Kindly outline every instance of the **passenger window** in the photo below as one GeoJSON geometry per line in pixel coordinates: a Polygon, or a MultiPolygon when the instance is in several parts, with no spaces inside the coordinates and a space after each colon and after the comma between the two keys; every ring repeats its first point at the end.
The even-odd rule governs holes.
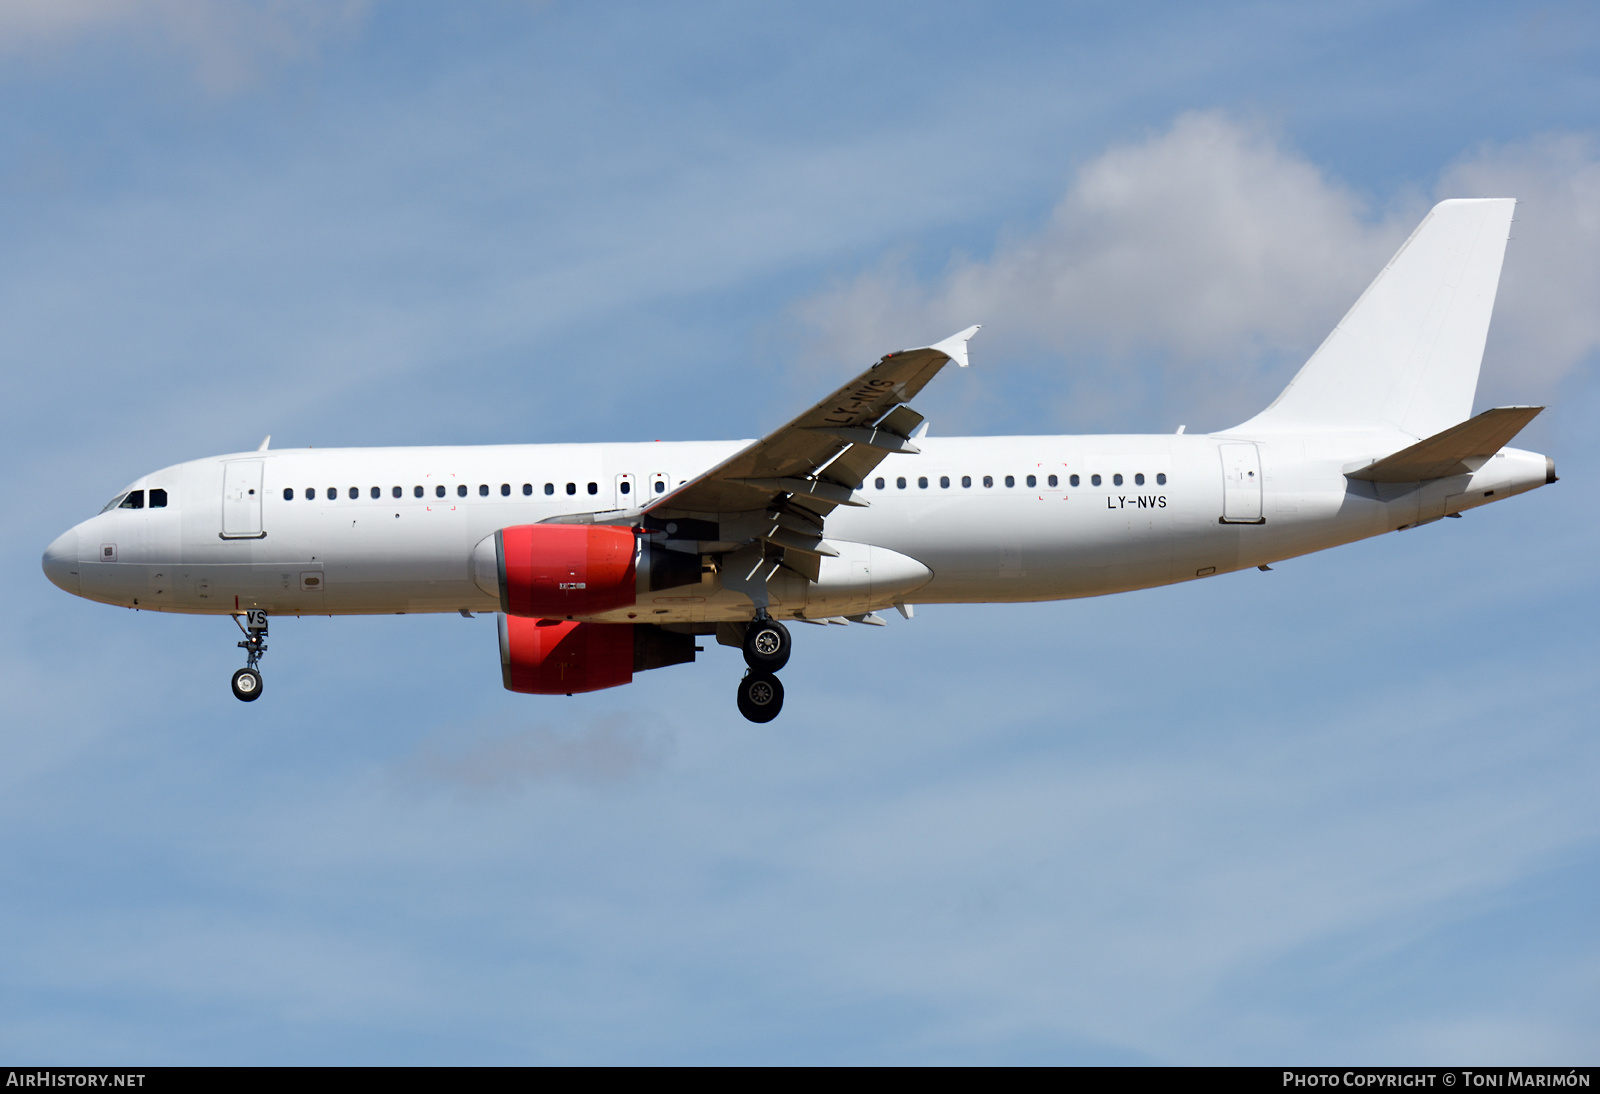
{"type": "Polygon", "coordinates": [[[1124,480],[1122,474],[1116,473],[1113,477],[1113,484],[1119,486],[1123,485],[1124,480]]]}
{"type": "Polygon", "coordinates": [[[307,488],[305,492],[305,496],[307,500],[315,500],[316,496],[316,488],[307,488]]]}
{"type": "Polygon", "coordinates": [[[163,508],[167,506],[167,491],[158,488],[149,490],[149,508],[163,508]]]}
{"type": "Polygon", "coordinates": [[[392,497],[398,499],[403,497],[403,488],[397,485],[392,488],[392,497]]]}
{"type": "Polygon", "coordinates": [[[505,497],[511,495],[511,486],[507,483],[503,483],[501,487],[501,496],[505,497]]]}
{"type": "Polygon", "coordinates": [[[1052,473],[1047,479],[1047,486],[1054,487],[1058,486],[1058,477],[1052,473]]]}
{"type": "Polygon", "coordinates": [[[381,488],[377,486],[370,487],[370,495],[373,500],[377,500],[381,498],[382,494],[381,488]]]}
{"type": "Polygon", "coordinates": [[[940,476],[940,484],[941,488],[948,489],[951,483],[949,476],[940,476]]]}
{"type": "Polygon", "coordinates": [[[972,484],[971,477],[963,475],[961,479],[961,484],[963,488],[970,488],[972,484]]]}
{"type": "Polygon", "coordinates": [[[924,489],[928,488],[929,482],[927,477],[923,476],[918,478],[918,484],[919,488],[924,489]]]}
{"type": "Polygon", "coordinates": [[[485,497],[489,496],[489,486],[486,484],[480,484],[478,493],[480,497],[485,497]]]}
{"type": "Polygon", "coordinates": [[[596,495],[598,492],[598,487],[597,483],[592,481],[587,484],[587,493],[590,495],[596,495]]]}
{"type": "Polygon", "coordinates": [[[631,484],[626,480],[620,483],[620,493],[626,495],[631,492],[631,484]]]}
{"type": "Polygon", "coordinates": [[[569,496],[576,495],[577,491],[576,483],[570,482],[566,484],[566,492],[569,496]]]}
{"type": "Polygon", "coordinates": [[[446,495],[446,486],[441,484],[436,485],[435,494],[437,498],[444,498],[446,495]]]}
{"type": "Polygon", "coordinates": [[[348,497],[352,500],[358,499],[360,492],[358,487],[352,486],[348,488],[348,497]]]}
{"type": "Polygon", "coordinates": [[[885,479],[881,477],[875,478],[875,488],[879,490],[885,489],[885,479]]]}
{"type": "Polygon", "coordinates": [[[1031,488],[1037,486],[1037,480],[1036,476],[1031,474],[1026,477],[1026,485],[1031,488]]]}
{"type": "Polygon", "coordinates": [[[897,477],[896,482],[897,489],[905,489],[907,486],[907,481],[905,477],[897,477]]]}
{"type": "Polygon", "coordinates": [[[283,499],[287,501],[292,501],[294,498],[294,492],[293,488],[284,488],[283,493],[283,499]]]}
{"type": "Polygon", "coordinates": [[[1167,476],[1163,473],[1158,473],[1156,477],[1158,485],[1165,485],[1167,481],[1167,476]]]}
{"type": "Polygon", "coordinates": [[[1076,487],[1080,485],[1081,479],[1078,474],[1072,474],[1070,477],[1069,482],[1071,486],[1076,487]]]}
{"type": "Polygon", "coordinates": [[[525,496],[531,496],[533,492],[533,487],[531,483],[524,483],[522,487],[522,494],[525,496]]]}
{"type": "Polygon", "coordinates": [[[327,488],[326,493],[327,500],[337,500],[338,496],[338,488],[327,488]]]}
{"type": "Polygon", "coordinates": [[[463,498],[467,496],[468,490],[467,486],[464,484],[459,484],[457,488],[457,496],[463,498]]]}
{"type": "Polygon", "coordinates": [[[1143,473],[1136,473],[1135,478],[1135,485],[1145,485],[1145,477],[1143,473]]]}
{"type": "Polygon", "coordinates": [[[994,483],[993,476],[985,475],[982,480],[984,488],[992,488],[994,483]]]}
{"type": "Polygon", "coordinates": [[[144,490],[134,490],[127,495],[118,507],[122,509],[140,509],[144,508],[144,490]]]}
{"type": "Polygon", "coordinates": [[[1102,485],[1102,478],[1100,474],[1096,473],[1091,476],[1091,485],[1098,486],[1102,485]]]}
{"type": "Polygon", "coordinates": [[[420,485],[414,486],[413,495],[417,498],[422,498],[424,495],[424,488],[420,485]]]}
{"type": "Polygon", "coordinates": [[[1011,475],[1007,475],[1004,480],[1006,488],[1013,488],[1015,485],[1015,478],[1011,475]]]}

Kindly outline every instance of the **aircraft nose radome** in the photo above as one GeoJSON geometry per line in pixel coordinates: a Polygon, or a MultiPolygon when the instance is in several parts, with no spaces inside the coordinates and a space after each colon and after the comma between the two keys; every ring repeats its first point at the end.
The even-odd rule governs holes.
{"type": "Polygon", "coordinates": [[[77,530],[70,530],[57,538],[47,549],[42,558],[42,568],[48,579],[58,587],[74,595],[80,595],[77,530]]]}

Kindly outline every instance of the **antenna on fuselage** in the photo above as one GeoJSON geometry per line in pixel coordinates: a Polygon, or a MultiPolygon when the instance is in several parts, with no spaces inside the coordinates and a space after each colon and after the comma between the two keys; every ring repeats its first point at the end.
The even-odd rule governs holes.
{"type": "Polygon", "coordinates": [[[271,434],[266,435],[256,451],[263,452],[268,450],[271,438],[271,434]]]}

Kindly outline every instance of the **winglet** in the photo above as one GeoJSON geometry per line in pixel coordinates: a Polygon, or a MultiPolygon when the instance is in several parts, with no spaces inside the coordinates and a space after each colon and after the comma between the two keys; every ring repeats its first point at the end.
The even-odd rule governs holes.
{"type": "Polygon", "coordinates": [[[962,368],[968,367],[967,342],[981,329],[981,325],[975,325],[928,348],[943,353],[962,368]]]}
{"type": "Polygon", "coordinates": [[[257,450],[259,452],[267,451],[268,450],[271,438],[269,433],[262,441],[257,450]]]}

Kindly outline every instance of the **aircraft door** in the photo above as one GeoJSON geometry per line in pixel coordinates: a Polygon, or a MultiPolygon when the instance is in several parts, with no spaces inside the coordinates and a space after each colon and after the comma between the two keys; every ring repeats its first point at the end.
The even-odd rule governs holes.
{"type": "Polygon", "coordinates": [[[262,523],[262,494],[263,460],[235,460],[224,463],[224,492],[222,510],[222,537],[226,539],[243,538],[265,538],[262,523]]]}
{"type": "Polygon", "coordinates": [[[615,499],[614,508],[619,509],[634,508],[641,503],[635,491],[634,477],[627,473],[622,473],[615,476],[615,499]]]}
{"type": "Polygon", "coordinates": [[[1219,446],[1224,477],[1223,523],[1264,523],[1262,512],[1262,479],[1258,447],[1253,443],[1228,443],[1219,446]]]}

